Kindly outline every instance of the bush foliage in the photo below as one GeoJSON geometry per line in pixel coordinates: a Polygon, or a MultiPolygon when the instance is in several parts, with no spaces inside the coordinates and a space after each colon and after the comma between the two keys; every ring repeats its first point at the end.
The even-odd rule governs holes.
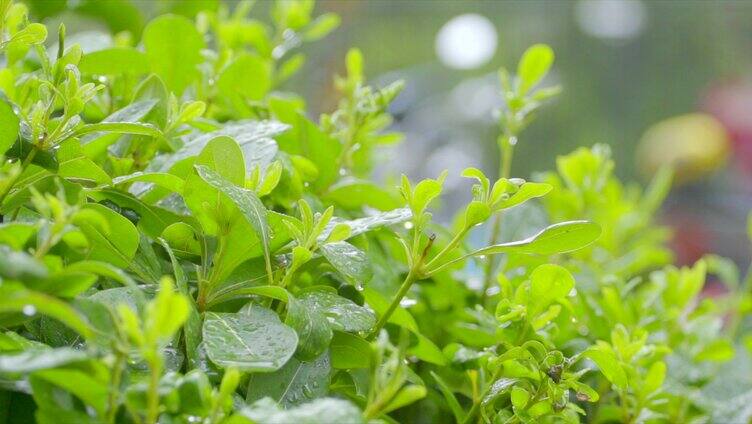
{"type": "Polygon", "coordinates": [[[284,87],[305,62],[299,46],[322,38],[339,24],[334,14],[315,15],[311,0],[276,2],[269,20],[256,19],[249,2],[190,17],[163,14],[147,24],[142,34],[114,36],[112,44],[89,52],[67,42],[65,26],[49,37],[45,25],[29,22],[26,5],[2,0],[0,10],[4,64],[0,72],[0,215],[0,416],[6,422],[144,423],[577,422],[742,422],[749,418],[749,388],[734,373],[744,369],[744,313],[748,308],[747,285],[731,262],[711,255],[690,267],[673,267],[668,231],[653,219],[671,184],[671,170],[661,170],[647,189],[621,183],[613,174],[614,163],[605,144],[582,149],[556,159],[556,170],[527,181],[510,175],[514,149],[538,109],[560,91],[544,82],[555,56],[545,44],[528,48],[514,71],[499,73],[504,101],[498,113],[500,168],[496,181],[471,167],[461,174],[475,182],[451,226],[434,222],[430,211],[438,205],[446,173],[430,179],[379,184],[370,179],[374,151],[402,137],[390,131],[389,105],[404,86],[399,81],[381,88],[367,85],[360,51],[349,51],[344,74],[334,79],[340,98],[337,109],[314,120],[306,113],[306,101],[284,87]],[[727,285],[723,295],[712,298],[702,295],[708,272],[727,285]]]}

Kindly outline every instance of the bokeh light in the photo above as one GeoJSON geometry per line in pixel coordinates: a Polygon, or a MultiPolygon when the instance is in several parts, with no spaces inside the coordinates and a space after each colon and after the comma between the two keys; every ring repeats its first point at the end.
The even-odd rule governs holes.
{"type": "Polygon", "coordinates": [[[576,20],[581,30],[587,34],[599,38],[620,41],[631,39],[639,35],[645,26],[646,12],[644,5],[640,0],[580,0],[575,8],[576,20]]]}
{"type": "Polygon", "coordinates": [[[497,46],[497,32],[491,21],[485,17],[477,14],[462,14],[451,19],[440,29],[436,37],[435,47],[438,58],[445,66],[456,69],[474,69],[488,63],[495,53],[497,46]]]}

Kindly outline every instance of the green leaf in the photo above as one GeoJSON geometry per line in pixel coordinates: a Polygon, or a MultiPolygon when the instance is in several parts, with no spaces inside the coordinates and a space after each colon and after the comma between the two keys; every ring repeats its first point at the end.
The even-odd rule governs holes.
{"type": "Polygon", "coordinates": [[[292,102],[277,98],[272,98],[269,103],[270,108],[276,119],[290,125],[292,129],[277,137],[280,146],[286,153],[301,155],[308,159],[315,164],[318,172],[317,177],[312,185],[314,189],[319,190],[325,189],[339,178],[339,170],[337,166],[341,150],[341,144],[334,138],[320,129],[317,125],[304,116],[292,102]]]}
{"type": "Polygon", "coordinates": [[[527,403],[530,398],[530,393],[522,387],[516,386],[511,389],[510,399],[515,410],[523,410],[527,404],[527,403]]]}
{"type": "Polygon", "coordinates": [[[371,364],[372,351],[371,346],[367,341],[358,336],[340,331],[334,331],[330,347],[331,364],[334,369],[348,369],[369,368],[371,364]]]}
{"type": "Polygon", "coordinates": [[[63,269],[52,274],[42,281],[29,282],[25,285],[30,289],[59,297],[70,298],[82,293],[91,287],[97,280],[97,276],[89,273],[66,269],[63,269]]]}
{"type": "MultiPolygon", "coordinates": [[[[35,226],[29,223],[16,222],[0,223],[0,244],[8,245],[12,249],[20,251],[34,233],[35,234],[36,230],[35,226]]],[[[3,253],[3,256],[9,253],[3,253]]],[[[0,249],[4,249],[1,246],[0,249]]]]}
{"type": "Polygon", "coordinates": [[[425,397],[427,393],[427,391],[425,387],[421,385],[407,385],[399,390],[399,391],[382,411],[387,413],[411,404],[425,397]]]}
{"type": "MultiPolygon", "coordinates": [[[[187,137],[182,148],[174,153],[157,156],[153,162],[146,168],[150,172],[167,172],[180,162],[200,154],[212,140],[222,136],[226,136],[234,139],[241,149],[243,153],[242,157],[245,161],[245,169],[251,170],[257,167],[264,168],[274,160],[278,150],[277,143],[271,138],[281,134],[288,130],[289,126],[276,121],[239,121],[224,125],[221,129],[207,133],[199,133],[195,136],[187,137]]],[[[221,173],[222,169],[212,168],[221,173]]],[[[225,178],[235,181],[223,174],[225,178]]]]}
{"type": "Polygon", "coordinates": [[[206,312],[203,327],[203,343],[209,359],[215,364],[223,368],[232,367],[248,372],[266,372],[275,371],[282,367],[294,354],[298,343],[298,338],[294,330],[282,323],[274,312],[257,305],[252,305],[248,310],[240,313],[222,313],[206,312]]]}
{"type": "Polygon", "coordinates": [[[272,373],[260,373],[252,374],[248,382],[248,393],[246,397],[246,402],[251,403],[269,396],[286,409],[314,399],[324,397],[328,392],[331,368],[328,351],[317,358],[309,362],[304,362],[292,357],[283,367],[272,373]]]}
{"type": "Polygon", "coordinates": [[[140,217],[138,221],[138,228],[146,235],[152,238],[156,238],[160,236],[163,230],[171,224],[181,220],[181,216],[176,213],[167,210],[157,206],[151,205],[129,193],[123,192],[122,190],[111,188],[98,188],[87,191],[87,195],[96,201],[109,200],[118,205],[121,210],[126,209],[131,209],[140,217]]]}
{"type": "Polygon", "coordinates": [[[332,218],[327,226],[318,239],[321,242],[325,242],[332,230],[339,224],[346,224],[350,229],[349,238],[357,236],[379,228],[405,223],[412,218],[412,211],[408,208],[401,208],[390,211],[378,213],[367,217],[350,220],[343,220],[336,217],[332,218]]]}
{"type": "Polygon", "coordinates": [[[471,253],[472,256],[486,255],[502,253],[515,253],[549,255],[574,251],[586,247],[598,239],[601,233],[600,225],[585,221],[570,221],[552,225],[527,239],[491,246],[477,250],[471,253]]]}
{"type": "Polygon", "coordinates": [[[511,389],[519,380],[516,378],[502,378],[495,381],[491,386],[486,395],[482,400],[482,404],[486,405],[492,402],[501,395],[505,393],[511,389]]]}
{"type": "Polygon", "coordinates": [[[89,370],[69,369],[61,368],[41,370],[34,373],[33,377],[44,380],[56,386],[60,387],[73,394],[95,410],[101,417],[105,414],[107,407],[111,389],[107,380],[106,368],[102,364],[98,364],[100,373],[94,373],[89,370]]]}
{"type": "Polygon", "coordinates": [[[426,362],[437,365],[442,366],[446,365],[447,361],[441,350],[429,339],[423,335],[417,332],[414,333],[418,341],[418,343],[408,349],[408,353],[426,362]]]}
{"type": "Polygon", "coordinates": [[[333,292],[320,290],[306,292],[299,297],[299,301],[303,303],[306,308],[322,312],[333,330],[348,332],[363,332],[371,330],[376,322],[374,314],[366,308],[358,305],[348,299],[342,297],[333,292]]]}
{"type": "Polygon", "coordinates": [[[144,135],[159,138],[164,137],[159,129],[152,124],[132,122],[99,122],[101,123],[86,124],[78,127],[65,136],[68,138],[73,137],[80,137],[89,134],[101,132],[112,133],[127,134],[144,135]]]}
{"type": "Polygon", "coordinates": [[[21,313],[33,315],[37,313],[48,316],[57,320],[74,330],[88,340],[92,335],[92,331],[87,321],[76,310],[66,303],[55,298],[44,294],[22,289],[17,289],[6,285],[0,287],[0,312],[7,312],[21,313]]]}
{"type": "Polygon", "coordinates": [[[370,264],[364,252],[350,244],[344,241],[340,241],[322,245],[319,249],[322,254],[333,267],[350,281],[356,283],[356,285],[361,285],[369,282],[373,274],[370,264]]]}
{"type": "MultiPolygon", "coordinates": [[[[419,334],[418,326],[413,316],[406,310],[402,307],[398,306],[387,322],[392,323],[409,330],[415,334],[419,334]]],[[[377,315],[384,314],[389,305],[389,301],[383,297],[380,293],[370,287],[366,287],[363,293],[368,304],[370,306],[376,311],[377,315]]]]}
{"type": "Polygon", "coordinates": [[[194,300],[191,296],[186,275],[181,265],[170,246],[165,240],[160,240],[160,242],[168,254],[173,268],[173,272],[178,290],[183,294],[188,301],[188,315],[183,330],[183,335],[185,346],[186,355],[188,359],[189,367],[196,368],[199,361],[198,354],[198,350],[201,340],[202,322],[194,300]]]}
{"type": "Polygon", "coordinates": [[[666,363],[662,361],[657,361],[651,365],[644,379],[641,394],[644,398],[658,390],[662,386],[666,376],[666,363]]]}
{"type": "Polygon", "coordinates": [[[232,106],[246,114],[249,110],[248,101],[261,101],[272,87],[272,66],[268,61],[255,54],[247,53],[241,53],[225,67],[219,75],[217,82],[217,87],[223,99],[229,101],[232,106]]]}
{"type": "Polygon", "coordinates": [[[270,284],[272,283],[272,273],[271,269],[269,224],[267,217],[267,211],[263,204],[253,191],[239,187],[222,178],[219,174],[204,166],[200,165],[196,165],[196,169],[200,177],[207,183],[221,192],[231,200],[240,211],[243,216],[252,227],[260,240],[264,253],[268,276],[270,284]]]}
{"type": "Polygon", "coordinates": [[[554,60],[554,52],[550,47],[544,44],[536,44],[527,49],[523,55],[518,65],[517,74],[520,81],[519,92],[524,95],[528,90],[537,84],[548,72],[554,60]]]}
{"type": "Polygon", "coordinates": [[[172,338],[175,334],[183,325],[190,313],[190,305],[186,296],[180,293],[176,293],[171,279],[164,277],[161,282],[159,290],[156,297],[147,305],[144,325],[146,330],[146,335],[154,340],[160,340],[167,341],[172,338]]]}
{"type": "Polygon", "coordinates": [[[550,264],[545,264],[539,266],[532,271],[530,278],[530,292],[527,313],[529,317],[535,317],[544,311],[550,305],[558,300],[565,299],[574,287],[575,283],[574,279],[568,270],[558,265],[550,264]]]}
{"type": "Polygon", "coordinates": [[[627,388],[628,381],[627,376],[623,368],[619,362],[612,348],[606,344],[601,342],[589,348],[583,354],[583,356],[589,358],[595,363],[606,378],[612,383],[622,390],[627,388]]]}
{"type": "Polygon", "coordinates": [[[435,373],[436,372],[431,371],[430,373],[439,386],[441,392],[448,405],[454,416],[456,422],[460,423],[464,422],[465,417],[465,413],[448,384],[435,373]]]}
{"type": "Polygon", "coordinates": [[[30,23],[13,35],[10,41],[15,43],[30,44],[39,44],[45,41],[47,36],[47,30],[44,24],[37,23],[30,23]]]}
{"type": "Polygon", "coordinates": [[[436,179],[425,179],[419,182],[415,187],[408,200],[410,206],[414,214],[417,215],[421,214],[433,200],[437,198],[441,193],[443,188],[443,184],[447,174],[446,170],[436,179]]]}
{"type": "Polygon", "coordinates": [[[254,422],[269,424],[283,424],[287,423],[308,424],[335,423],[360,424],[364,423],[361,413],[356,406],[345,400],[332,398],[322,398],[285,410],[281,409],[273,399],[265,398],[241,409],[240,414],[254,422]]]}
{"type": "Polygon", "coordinates": [[[199,257],[201,254],[201,244],[194,228],[183,222],[177,222],[170,225],[162,232],[161,236],[171,247],[172,252],[181,257],[199,257]]]}
{"type": "Polygon", "coordinates": [[[332,185],[322,197],[348,210],[359,210],[364,206],[368,206],[383,211],[387,211],[400,207],[400,202],[389,192],[371,181],[348,178],[343,178],[332,185]]]}
{"type": "MultiPolygon", "coordinates": [[[[104,305],[114,312],[118,305],[123,304],[129,307],[132,311],[141,313],[146,303],[146,297],[142,288],[138,287],[118,287],[110,289],[100,290],[92,294],[89,299],[104,305]]],[[[153,290],[150,292],[153,294],[153,290]]]]}
{"type": "Polygon", "coordinates": [[[128,268],[135,254],[139,244],[139,233],[128,219],[106,207],[100,204],[90,203],[85,206],[85,210],[93,210],[102,217],[103,221],[96,222],[85,217],[77,220],[76,224],[88,239],[91,245],[88,258],[92,260],[107,262],[122,268],[128,268]]]}
{"type": "Polygon", "coordinates": [[[24,252],[15,251],[4,245],[0,245],[0,278],[23,281],[29,281],[43,279],[48,276],[48,271],[45,265],[30,255],[24,252]]]}
{"type": "Polygon", "coordinates": [[[507,209],[525,202],[530,199],[544,196],[552,190],[552,186],[544,183],[538,183],[524,182],[519,188],[519,189],[506,200],[501,200],[494,204],[494,209],[497,210],[507,209]]]}
{"type": "Polygon", "coordinates": [[[20,121],[9,104],[4,101],[0,101],[0,155],[4,155],[7,150],[13,145],[18,137],[18,133],[20,128],[20,121]]]}
{"type": "MultiPolygon", "coordinates": [[[[218,305],[224,302],[255,296],[261,296],[278,300],[285,303],[289,301],[290,295],[284,288],[277,286],[264,286],[246,287],[251,281],[242,281],[238,283],[224,285],[219,287],[208,295],[208,306],[218,305]]],[[[266,276],[264,273],[263,277],[259,277],[258,280],[266,280],[266,276]]]]}
{"type": "Polygon", "coordinates": [[[169,89],[179,95],[199,76],[197,65],[203,62],[201,51],[205,46],[203,38],[190,20],[184,17],[169,15],[163,15],[150,22],[143,31],[143,43],[151,70],[162,78],[169,89]]]}
{"type": "Polygon", "coordinates": [[[298,348],[296,353],[299,358],[303,360],[310,360],[318,356],[327,349],[333,336],[332,330],[326,317],[322,311],[309,308],[307,304],[290,296],[288,300],[287,311],[286,324],[295,329],[299,340],[298,348]]]}
{"type": "Polygon", "coordinates": [[[137,182],[148,182],[153,183],[172,192],[179,193],[183,193],[184,182],[181,178],[175,175],[166,173],[151,173],[139,171],[128,175],[119,176],[112,179],[112,185],[116,185],[137,182]]]}
{"type": "Polygon", "coordinates": [[[464,216],[464,227],[469,228],[482,223],[486,221],[489,217],[491,213],[489,206],[485,203],[478,201],[472,201],[467,205],[464,216]]]}
{"type": "Polygon", "coordinates": [[[704,346],[694,357],[695,361],[711,361],[722,362],[730,360],[734,355],[735,351],[733,345],[730,340],[724,339],[716,339],[704,346]]]}
{"type": "Polygon", "coordinates": [[[324,37],[339,26],[340,22],[340,18],[337,14],[331,13],[324,13],[316,18],[305,30],[303,34],[306,40],[311,41],[319,40],[324,37]]]}
{"type": "Polygon", "coordinates": [[[55,368],[74,363],[87,361],[91,358],[87,352],[65,347],[54,349],[34,349],[28,348],[22,352],[0,355],[0,374],[24,374],[46,369],[55,368]]]}
{"type": "Polygon", "coordinates": [[[146,74],[149,70],[149,63],[147,55],[137,49],[130,47],[112,47],[107,49],[97,51],[85,54],[82,58],[78,66],[80,71],[85,74],[108,75],[116,75],[129,73],[137,75],[146,74]]]}

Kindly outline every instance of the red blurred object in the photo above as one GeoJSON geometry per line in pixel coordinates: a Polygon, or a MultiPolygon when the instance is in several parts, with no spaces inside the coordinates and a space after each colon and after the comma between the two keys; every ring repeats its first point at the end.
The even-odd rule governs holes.
{"type": "Polygon", "coordinates": [[[740,79],[719,83],[710,87],[701,102],[702,109],[716,117],[725,127],[732,141],[737,164],[746,172],[752,173],[752,79],[740,79]]]}
{"type": "Polygon", "coordinates": [[[670,227],[674,230],[674,235],[670,243],[672,250],[675,252],[677,265],[692,265],[704,255],[712,251],[712,241],[715,236],[714,232],[705,226],[702,220],[698,217],[685,214],[677,210],[669,210],[666,214],[670,227]]]}

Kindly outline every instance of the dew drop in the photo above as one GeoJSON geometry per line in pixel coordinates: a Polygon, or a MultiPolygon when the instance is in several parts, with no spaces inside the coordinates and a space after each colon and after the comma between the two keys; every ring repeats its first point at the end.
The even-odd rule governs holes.
{"type": "Polygon", "coordinates": [[[403,298],[400,302],[400,306],[405,307],[405,308],[413,306],[418,302],[414,299],[403,298]]]}
{"type": "Polygon", "coordinates": [[[35,306],[31,305],[25,305],[22,309],[23,314],[27,316],[32,316],[36,314],[37,310],[35,306]]]}

